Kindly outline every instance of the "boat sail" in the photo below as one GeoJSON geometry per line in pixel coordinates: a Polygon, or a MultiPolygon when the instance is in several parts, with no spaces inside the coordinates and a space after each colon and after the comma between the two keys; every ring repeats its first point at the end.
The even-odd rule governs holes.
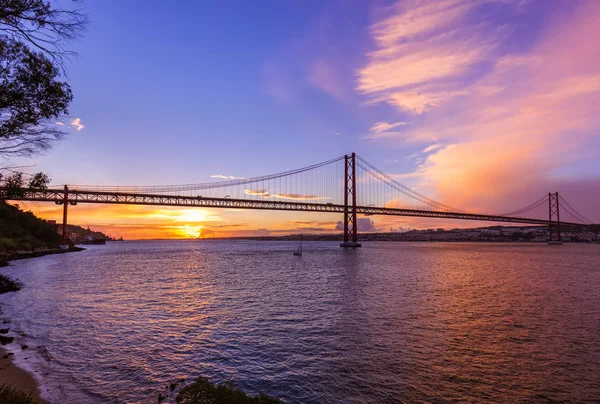
{"type": "Polygon", "coordinates": [[[295,256],[302,256],[302,250],[303,244],[302,246],[303,240],[303,236],[301,233],[300,240],[297,250],[292,254],[295,256]]]}

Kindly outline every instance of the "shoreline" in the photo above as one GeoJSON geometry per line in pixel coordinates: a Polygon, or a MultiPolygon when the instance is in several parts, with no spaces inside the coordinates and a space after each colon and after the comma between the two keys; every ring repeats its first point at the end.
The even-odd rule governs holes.
{"type": "Polygon", "coordinates": [[[42,256],[60,254],[74,252],[84,251],[86,249],[78,246],[73,246],[66,250],[56,249],[45,250],[20,253],[16,253],[5,255],[0,255],[0,267],[9,266],[11,261],[21,260],[24,259],[42,257],[42,256]]]}
{"type": "MultiPolygon", "coordinates": [[[[34,374],[20,367],[13,362],[15,355],[4,346],[0,346],[0,386],[7,385],[27,395],[34,399],[36,403],[43,404],[52,404],[41,397],[41,387],[34,374]]],[[[50,255],[82,251],[86,249],[74,246],[66,250],[54,249],[50,250],[27,252],[29,253],[16,253],[4,256],[0,256],[0,267],[4,267],[11,266],[11,261],[40,257],[50,255]]],[[[10,323],[2,324],[1,328],[10,328],[10,323]]],[[[18,293],[19,290],[13,290],[12,293],[18,293]]],[[[1,304],[0,306],[0,314],[1,312],[1,304]]]]}
{"type": "Polygon", "coordinates": [[[14,364],[13,361],[14,356],[9,354],[5,347],[0,347],[0,385],[7,385],[27,395],[29,395],[40,404],[50,404],[50,402],[41,398],[41,393],[40,386],[32,373],[30,373],[14,364]]]}

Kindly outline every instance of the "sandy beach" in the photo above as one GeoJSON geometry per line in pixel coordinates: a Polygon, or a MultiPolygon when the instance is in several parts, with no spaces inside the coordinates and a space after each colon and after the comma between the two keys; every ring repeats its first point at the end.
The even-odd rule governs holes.
{"type": "Polygon", "coordinates": [[[7,352],[4,348],[0,348],[0,385],[6,384],[27,394],[31,394],[35,398],[41,403],[49,404],[49,402],[41,399],[39,387],[33,376],[27,372],[13,364],[12,360],[12,356],[5,358],[7,352]]]}

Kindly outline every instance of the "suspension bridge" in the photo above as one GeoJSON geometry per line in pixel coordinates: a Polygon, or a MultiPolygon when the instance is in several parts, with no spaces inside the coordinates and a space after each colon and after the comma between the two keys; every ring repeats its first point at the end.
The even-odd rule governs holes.
{"type": "Polygon", "coordinates": [[[582,215],[557,192],[545,195],[533,203],[511,212],[491,214],[468,212],[452,207],[430,198],[406,186],[357,155],[353,153],[310,166],[275,174],[249,178],[218,176],[224,180],[205,183],[161,186],[105,186],[67,185],[42,189],[27,189],[11,190],[0,187],[0,199],[22,201],[52,202],[63,207],[63,245],[67,245],[66,234],[68,207],[83,203],[225,208],[314,212],[326,212],[342,214],[344,227],[342,247],[359,247],[357,215],[381,215],[404,216],[540,225],[549,226],[549,242],[561,242],[560,228],[580,228],[598,233],[600,225],[594,224],[582,215]]]}

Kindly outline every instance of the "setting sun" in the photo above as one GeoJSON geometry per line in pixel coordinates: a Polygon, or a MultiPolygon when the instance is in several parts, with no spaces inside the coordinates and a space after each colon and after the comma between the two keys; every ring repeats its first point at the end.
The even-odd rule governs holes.
{"type": "Polygon", "coordinates": [[[180,232],[183,237],[194,238],[199,238],[201,235],[202,226],[196,226],[186,225],[181,227],[180,228],[180,232]]]}
{"type": "Polygon", "coordinates": [[[211,212],[201,209],[195,208],[197,209],[186,209],[174,212],[176,216],[175,221],[180,222],[197,223],[207,221],[218,221],[222,219],[217,216],[212,215],[211,212]]]}

